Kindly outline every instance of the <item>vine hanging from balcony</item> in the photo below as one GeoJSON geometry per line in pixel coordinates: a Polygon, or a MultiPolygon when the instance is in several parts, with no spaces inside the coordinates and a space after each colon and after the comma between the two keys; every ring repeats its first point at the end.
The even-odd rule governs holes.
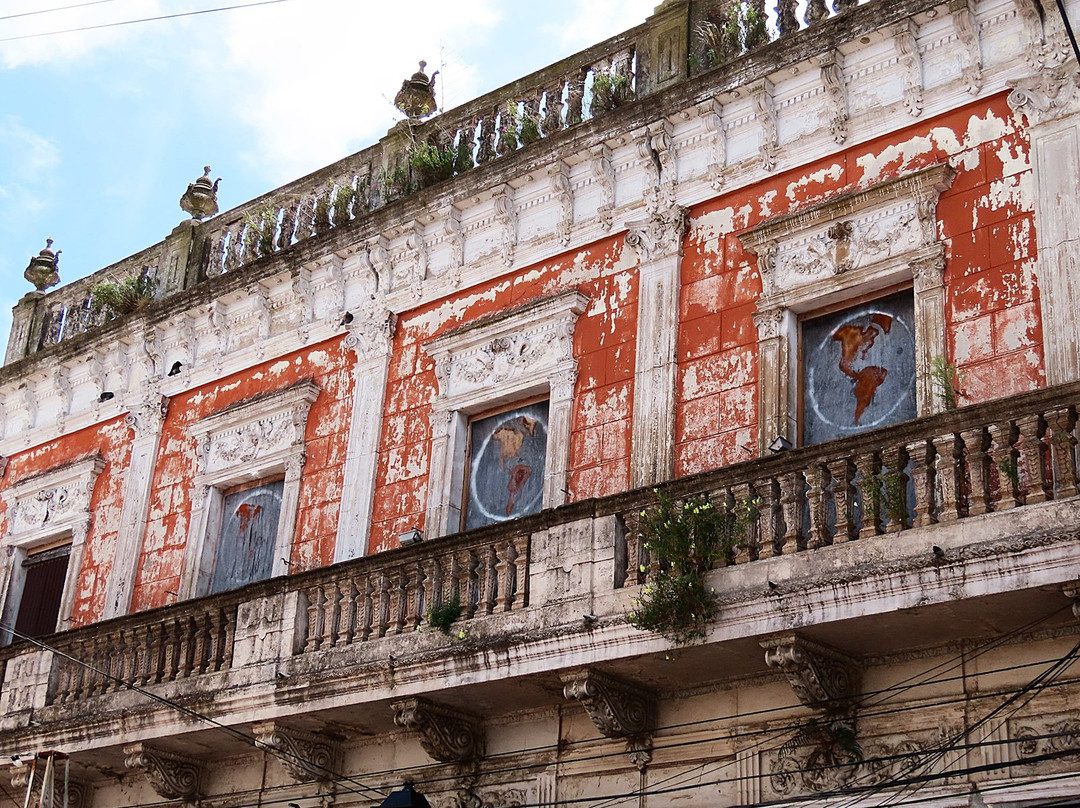
{"type": "MultiPolygon", "coordinates": [[[[679,503],[656,490],[657,503],[653,508],[641,512],[638,529],[647,558],[655,560],[655,572],[625,617],[635,628],[659,633],[677,645],[685,645],[704,638],[709,624],[715,619],[717,610],[716,591],[706,585],[705,577],[714,566],[729,562],[735,549],[744,541],[749,520],[755,516],[753,503],[741,503],[730,511],[713,503],[707,494],[691,496],[679,503]]],[[[647,559],[643,559],[642,572],[646,571],[647,559]]]]}

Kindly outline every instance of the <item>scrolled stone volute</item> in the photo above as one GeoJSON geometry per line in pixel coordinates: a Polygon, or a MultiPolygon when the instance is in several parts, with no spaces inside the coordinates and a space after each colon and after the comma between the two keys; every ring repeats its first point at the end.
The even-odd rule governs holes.
{"type": "Polygon", "coordinates": [[[596,670],[587,669],[562,676],[565,697],[580,702],[600,732],[608,738],[633,738],[651,734],[654,728],[656,710],[654,693],[646,689],[596,670]]]}
{"type": "Polygon", "coordinates": [[[794,635],[786,635],[762,641],[766,664],[783,672],[796,695],[805,706],[830,712],[844,712],[848,707],[847,703],[854,694],[858,668],[851,659],[836,650],[803,639],[794,635]]]}
{"type": "Polygon", "coordinates": [[[124,746],[125,765],[129,770],[142,772],[158,795],[165,799],[195,800],[202,796],[203,766],[202,762],[180,755],[151,747],[141,742],[124,746]]]}
{"type": "Polygon", "coordinates": [[[441,762],[465,762],[477,759],[483,755],[484,739],[482,731],[473,717],[419,698],[411,698],[391,704],[397,725],[417,733],[421,745],[432,758],[441,762]]]}

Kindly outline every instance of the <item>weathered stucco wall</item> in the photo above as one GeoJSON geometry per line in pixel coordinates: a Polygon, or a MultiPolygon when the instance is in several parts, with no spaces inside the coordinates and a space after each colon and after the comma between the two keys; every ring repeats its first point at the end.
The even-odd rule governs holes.
{"type": "Polygon", "coordinates": [[[187,430],[196,421],[259,394],[281,390],[301,380],[313,380],[321,390],[309,412],[305,434],[306,458],[300,489],[296,530],[289,567],[295,571],[331,564],[341,493],[345,453],[353,389],[352,362],[341,338],[337,338],[229,376],[215,386],[172,398],[163,431],[160,451],[153,482],[148,525],[134,592],[133,607],[136,611],[174,602],[181,576],[198,458],[196,443],[187,430]]]}
{"type": "Polygon", "coordinates": [[[957,173],[951,188],[942,194],[937,208],[939,235],[946,243],[947,358],[958,366],[962,406],[1043,386],[1042,340],[1034,264],[1033,192],[1026,133],[1006,104],[1005,95],[998,95],[791,171],[754,186],[720,196],[694,208],[683,262],[680,319],[676,474],[685,475],[750,458],[757,441],[757,333],[752,317],[761,286],[755,257],[744,250],[734,234],[778,216],[948,160],[957,173]]]}

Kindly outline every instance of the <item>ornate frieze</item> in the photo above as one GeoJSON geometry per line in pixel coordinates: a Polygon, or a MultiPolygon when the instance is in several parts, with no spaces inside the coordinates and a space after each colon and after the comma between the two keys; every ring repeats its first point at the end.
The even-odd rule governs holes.
{"type": "Polygon", "coordinates": [[[124,746],[125,765],[129,770],[140,772],[147,778],[155,792],[164,799],[192,801],[203,796],[203,762],[141,743],[124,746]]]}
{"type": "Polygon", "coordinates": [[[562,676],[564,697],[581,703],[600,733],[609,738],[633,738],[650,735],[655,727],[656,704],[654,694],[647,689],[594,669],[587,669],[562,676]]]}
{"type": "Polygon", "coordinates": [[[313,382],[302,382],[280,392],[256,398],[202,419],[190,428],[191,434],[198,440],[200,460],[200,474],[210,474],[271,457],[288,455],[302,450],[308,409],[320,390],[313,382]]]}
{"type": "Polygon", "coordinates": [[[441,762],[463,762],[475,760],[483,755],[484,741],[483,734],[477,722],[470,716],[435,704],[424,699],[411,698],[391,704],[397,725],[417,733],[421,745],[432,758],[441,762]]]}
{"type": "Polygon", "coordinates": [[[1080,755],[1080,719],[1071,718],[1062,720],[1019,724],[1010,727],[1015,744],[1016,757],[1023,763],[1029,762],[1034,763],[1043,756],[1074,752],[1080,755]]]}
{"type": "Polygon", "coordinates": [[[327,781],[334,777],[337,767],[338,752],[336,743],[323,736],[304,731],[271,721],[253,725],[252,732],[259,747],[272,751],[292,779],[297,782],[327,781]]]}
{"type": "Polygon", "coordinates": [[[84,525],[89,520],[91,498],[96,480],[105,467],[105,460],[98,455],[25,480],[2,492],[8,511],[8,531],[5,539],[15,543],[38,536],[84,525]]]}
{"type": "Polygon", "coordinates": [[[786,635],[761,641],[767,665],[783,672],[796,695],[806,707],[829,712],[845,712],[854,693],[857,668],[853,660],[833,649],[803,639],[795,635],[786,635]]]}

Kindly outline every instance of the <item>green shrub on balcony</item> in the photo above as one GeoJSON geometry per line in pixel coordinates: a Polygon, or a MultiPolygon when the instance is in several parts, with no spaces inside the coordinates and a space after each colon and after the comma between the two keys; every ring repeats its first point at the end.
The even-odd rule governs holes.
{"type": "Polygon", "coordinates": [[[141,275],[131,277],[118,281],[106,281],[93,286],[90,295],[90,309],[94,316],[104,312],[106,321],[144,309],[153,300],[154,281],[145,270],[141,275]]]}

